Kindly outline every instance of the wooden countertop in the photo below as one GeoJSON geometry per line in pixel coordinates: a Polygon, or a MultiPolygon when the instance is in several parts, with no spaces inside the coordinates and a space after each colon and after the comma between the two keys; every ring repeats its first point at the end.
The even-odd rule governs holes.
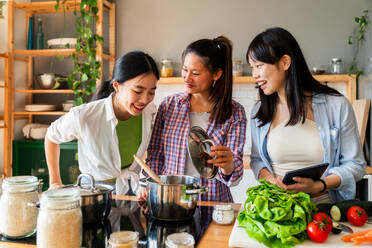
{"type": "MultiPolygon", "coordinates": [[[[204,248],[202,247],[224,248],[228,247],[229,237],[233,227],[233,223],[229,225],[218,225],[212,221],[208,228],[204,234],[197,247],[204,248]]],[[[10,242],[4,242],[0,241],[0,248],[36,248],[36,245],[30,245],[18,243],[10,242]]],[[[117,199],[122,200],[136,200],[135,196],[113,196],[117,199]]],[[[202,206],[213,206],[216,202],[199,201],[198,204],[202,206]]],[[[240,208],[240,204],[233,204],[234,208],[235,218],[240,208]]],[[[225,202],[220,204],[226,204],[225,202]]]]}

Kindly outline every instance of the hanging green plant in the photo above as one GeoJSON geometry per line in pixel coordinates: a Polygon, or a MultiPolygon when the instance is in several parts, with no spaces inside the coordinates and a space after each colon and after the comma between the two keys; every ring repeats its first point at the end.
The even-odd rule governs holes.
{"type": "Polygon", "coordinates": [[[368,15],[369,11],[365,9],[360,17],[355,17],[354,19],[357,24],[358,24],[357,28],[356,35],[350,35],[347,40],[347,44],[350,45],[355,45],[355,52],[353,58],[352,64],[349,68],[349,75],[354,74],[358,77],[363,74],[363,70],[360,69],[357,64],[357,61],[359,50],[365,39],[365,34],[367,30],[369,24],[369,20],[368,15]]]}
{"type": "MultiPolygon", "coordinates": [[[[80,0],[79,11],[75,9],[73,13],[76,17],[76,25],[77,41],[73,55],[72,53],[73,69],[67,78],[67,82],[74,92],[75,98],[73,103],[77,106],[89,100],[89,96],[95,92],[96,88],[96,83],[100,78],[100,74],[101,62],[96,60],[96,42],[103,43],[103,37],[95,34],[93,28],[98,18],[97,14],[98,12],[98,5],[97,0],[80,0]]],[[[55,10],[58,10],[67,0],[56,0],[55,10]]]]}

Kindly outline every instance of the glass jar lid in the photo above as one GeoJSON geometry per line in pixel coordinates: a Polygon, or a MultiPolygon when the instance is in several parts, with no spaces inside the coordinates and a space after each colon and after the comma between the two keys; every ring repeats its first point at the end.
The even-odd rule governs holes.
{"type": "Polygon", "coordinates": [[[16,176],[12,177],[9,177],[3,180],[3,182],[2,187],[3,191],[12,192],[10,193],[28,192],[38,190],[38,188],[39,182],[37,177],[35,176],[16,176]]]}
{"type": "Polygon", "coordinates": [[[169,248],[184,248],[193,247],[195,243],[194,238],[191,234],[185,232],[182,232],[178,233],[174,233],[167,236],[166,242],[166,246],[169,248]]]}
{"type": "Polygon", "coordinates": [[[341,59],[339,58],[332,58],[332,62],[341,62],[341,59]]]}
{"type": "Polygon", "coordinates": [[[232,61],[234,66],[236,63],[238,65],[242,64],[242,61],[240,60],[234,60],[232,61]]]}
{"type": "Polygon", "coordinates": [[[214,208],[215,210],[226,211],[231,211],[233,210],[233,206],[230,204],[216,204],[215,206],[214,204],[214,208]]]}
{"type": "Polygon", "coordinates": [[[162,64],[168,64],[172,63],[172,60],[170,59],[163,59],[162,62],[162,64]]]}
{"type": "Polygon", "coordinates": [[[110,235],[109,243],[112,244],[116,245],[119,244],[126,244],[132,242],[137,242],[139,234],[137,232],[129,231],[118,231],[120,232],[115,232],[110,235]]]}
{"type": "Polygon", "coordinates": [[[53,209],[57,210],[58,209],[70,209],[80,207],[80,193],[78,189],[74,188],[57,188],[59,189],[50,190],[43,193],[41,199],[40,204],[40,208],[53,209]]]}

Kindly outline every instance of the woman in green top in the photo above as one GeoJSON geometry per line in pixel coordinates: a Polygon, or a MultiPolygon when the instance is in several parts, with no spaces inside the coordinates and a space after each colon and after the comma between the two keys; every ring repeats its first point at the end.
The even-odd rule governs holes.
{"type": "Polygon", "coordinates": [[[89,173],[99,182],[115,184],[117,194],[126,194],[129,189],[129,178],[133,191],[138,190],[138,176],[141,168],[133,159],[133,155],[136,154],[141,157],[146,151],[151,133],[151,124],[156,112],[156,108],[153,102],[159,74],[156,64],[149,55],[139,51],[134,51],[126,54],[118,59],[115,63],[112,80],[101,83],[91,102],[72,108],[68,113],[52,123],[47,132],[45,140],[45,149],[49,172],[50,188],[55,188],[62,185],[59,168],[59,144],[77,139],[78,143],[78,150],[79,168],[82,173],[89,173]]]}

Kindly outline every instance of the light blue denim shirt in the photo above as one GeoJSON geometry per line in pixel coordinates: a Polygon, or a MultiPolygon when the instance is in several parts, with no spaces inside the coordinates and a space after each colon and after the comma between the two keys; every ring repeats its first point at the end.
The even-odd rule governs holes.
{"type": "MultiPolygon", "coordinates": [[[[324,150],[324,155],[323,162],[329,163],[328,168],[324,175],[325,177],[331,174],[335,174],[341,178],[341,182],[338,188],[328,190],[331,200],[335,202],[338,201],[355,198],[356,190],[356,182],[362,179],[365,174],[366,166],[359,135],[355,116],[350,102],[344,96],[336,96],[321,94],[313,95],[312,102],[312,107],[317,128],[318,128],[324,150]]],[[[251,135],[252,139],[251,158],[250,165],[257,179],[261,169],[266,168],[273,174],[270,158],[267,151],[267,134],[271,124],[270,122],[259,128],[260,120],[253,118],[260,106],[260,102],[255,104],[251,113],[251,135]]]]}

